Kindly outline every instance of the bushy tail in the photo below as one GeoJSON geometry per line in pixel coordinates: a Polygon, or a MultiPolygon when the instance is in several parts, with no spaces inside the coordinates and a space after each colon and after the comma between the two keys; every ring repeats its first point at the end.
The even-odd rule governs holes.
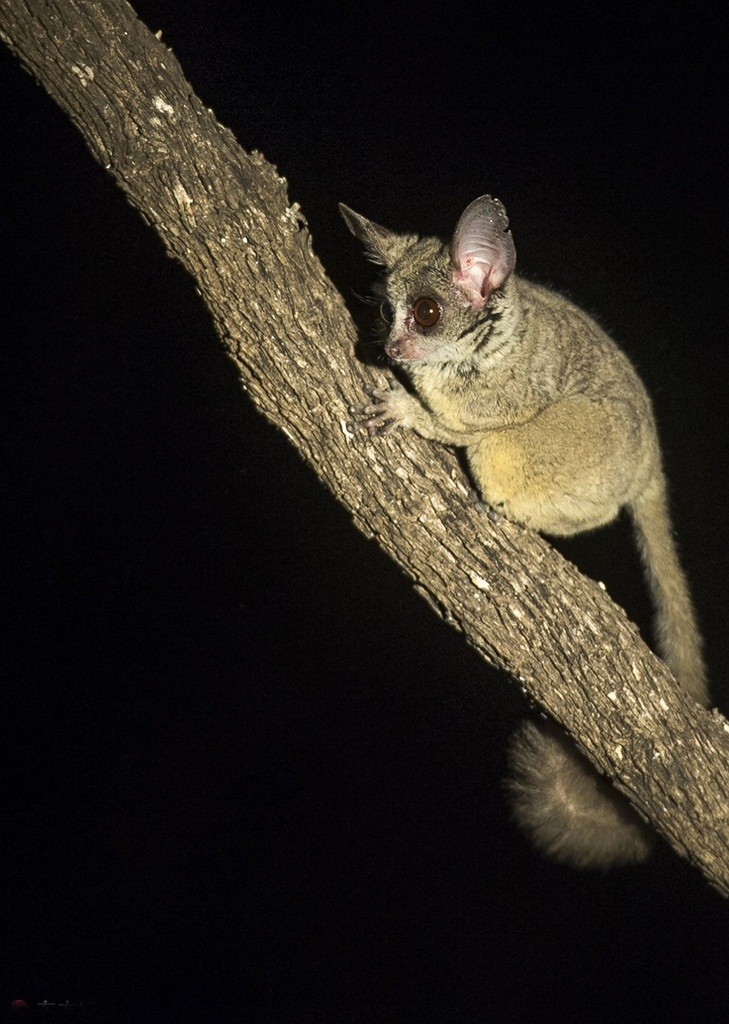
{"type": "Polygon", "coordinates": [[[510,777],[507,783],[515,819],[537,848],[554,860],[578,868],[598,869],[639,862],[646,859],[654,845],[655,835],[613,786],[598,774],[559,727],[546,720],[524,722],[513,738],[510,753],[510,777]]]}
{"type": "Polygon", "coordinates": [[[702,653],[702,643],[686,578],[680,565],[668,511],[664,477],[659,472],[640,496],[630,507],[634,522],[636,540],[653,598],[655,609],[655,633],[658,652],[681,685],[699,702],[706,705],[710,702],[702,653]]]}
{"type": "MultiPolygon", "coordinates": [[[[576,867],[605,868],[645,860],[653,847],[654,835],[624,798],[598,774],[556,725],[544,721],[524,723],[513,740],[510,755],[511,778],[508,783],[516,820],[539,849],[554,859],[576,867]]],[[[686,580],[680,565],[670,525],[663,475],[659,472],[631,507],[636,537],[655,605],[656,647],[679,682],[698,702],[709,703],[699,632],[686,580]]]]}

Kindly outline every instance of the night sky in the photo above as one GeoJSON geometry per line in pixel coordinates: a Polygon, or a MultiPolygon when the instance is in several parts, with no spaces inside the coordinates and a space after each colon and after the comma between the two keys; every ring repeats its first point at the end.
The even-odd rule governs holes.
{"type": "MultiPolygon", "coordinates": [[[[437,618],[375,544],[365,540],[285,439],[249,405],[192,283],[89,155],[78,133],[4,48],[0,53],[0,166],[3,178],[2,387],[2,671],[6,707],[7,928],[0,982],[3,1015],[14,998],[74,1003],[65,1019],[290,1024],[478,1024],[489,1021],[714,1021],[727,1015],[729,909],[695,870],[662,846],[647,866],[585,875],[548,863],[532,850],[510,822],[502,788],[509,735],[528,709],[513,684],[491,671],[437,618]]],[[[449,14],[400,7],[349,14],[343,6],[170,2],[135,4],[140,17],[173,48],[196,92],[241,141],[276,163],[308,220],[316,250],[364,331],[372,269],[338,217],[338,200],[393,228],[447,235],[470,200],[489,191],[507,204],[522,273],[562,290],[601,319],[635,362],[655,401],[679,541],[704,631],[715,701],[729,711],[729,677],[723,656],[727,631],[726,293],[726,18],[688,5],[594,9],[566,3],[531,12],[462,5],[449,14]]],[[[628,525],[622,523],[559,546],[649,630],[649,607],[628,525]]]]}

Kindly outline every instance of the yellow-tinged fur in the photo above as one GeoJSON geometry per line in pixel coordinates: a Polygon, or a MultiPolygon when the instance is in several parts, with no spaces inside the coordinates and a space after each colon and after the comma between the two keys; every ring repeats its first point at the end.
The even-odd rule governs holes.
{"type": "MultiPolygon", "coordinates": [[[[687,585],[673,539],[658,441],[650,400],[631,362],[594,320],[564,297],[513,275],[515,253],[503,206],[486,195],[472,203],[461,217],[450,248],[435,239],[396,235],[343,207],[348,226],[387,269],[386,294],[394,315],[385,348],[412,380],[414,395],[398,384],[372,392],[372,403],[359,411],[362,425],[374,433],[405,426],[434,441],[463,447],[483,500],[507,517],[549,534],[567,536],[609,523],[626,507],[633,519],[637,541],[655,603],[657,648],[679,681],[699,702],[708,703],[700,637],[687,585]],[[423,326],[418,319],[421,299],[440,311],[434,323],[423,326]]],[[[597,776],[560,730],[549,722],[529,723],[517,734],[511,750],[511,792],[516,819],[539,847],[557,860],[579,867],[603,867],[645,859],[652,845],[651,833],[617,792],[597,776]]]]}

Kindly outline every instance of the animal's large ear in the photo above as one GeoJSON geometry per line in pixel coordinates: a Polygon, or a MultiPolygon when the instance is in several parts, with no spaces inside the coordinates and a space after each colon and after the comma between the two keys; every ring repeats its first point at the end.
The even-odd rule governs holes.
{"type": "Polygon", "coordinates": [[[390,268],[397,260],[418,238],[414,235],[401,235],[374,222],[357,213],[342,203],[339,203],[339,210],[350,231],[364,244],[369,254],[374,261],[390,268]]]}
{"type": "Polygon", "coordinates": [[[472,305],[479,310],[484,308],[492,292],[504,284],[513,271],[517,259],[504,205],[487,194],[473,201],[462,214],[454,233],[451,252],[453,265],[453,281],[465,294],[472,305]]]}

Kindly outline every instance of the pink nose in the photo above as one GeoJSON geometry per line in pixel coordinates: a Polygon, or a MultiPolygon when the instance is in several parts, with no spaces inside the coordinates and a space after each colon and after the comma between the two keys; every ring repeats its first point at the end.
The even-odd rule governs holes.
{"type": "Polygon", "coordinates": [[[402,356],[404,349],[403,339],[399,338],[389,338],[385,346],[385,350],[388,356],[392,358],[397,359],[402,356]]]}

